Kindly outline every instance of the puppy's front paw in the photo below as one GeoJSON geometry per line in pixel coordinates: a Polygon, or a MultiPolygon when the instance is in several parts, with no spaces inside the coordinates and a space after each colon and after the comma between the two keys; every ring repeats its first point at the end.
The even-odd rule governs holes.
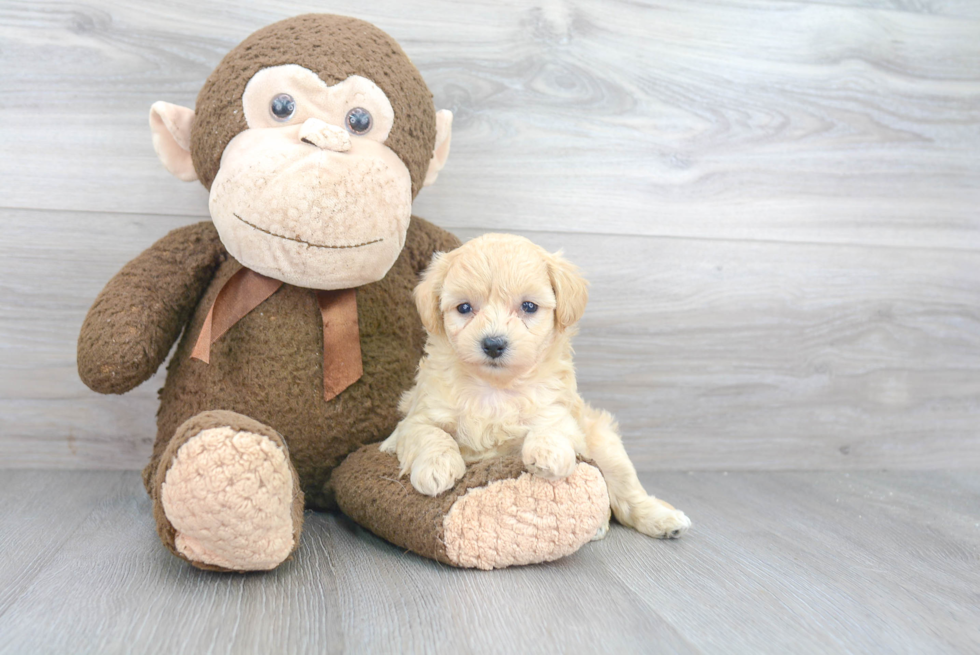
{"type": "Polygon", "coordinates": [[[648,498],[646,502],[632,511],[633,527],[640,532],[656,538],[667,539],[679,538],[687,532],[692,524],[690,519],[681,511],[655,498],[648,498]]]}
{"type": "Polygon", "coordinates": [[[421,455],[412,463],[410,479],[412,486],[421,493],[430,496],[436,496],[451,488],[465,473],[465,463],[460,453],[455,450],[445,450],[432,455],[426,454],[421,455]]]}
{"type": "Polygon", "coordinates": [[[564,440],[552,440],[536,439],[525,441],[522,451],[522,460],[526,467],[534,474],[549,480],[565,479],[576,469],[576,457],[574,449],[571,444],[564,440]]]}

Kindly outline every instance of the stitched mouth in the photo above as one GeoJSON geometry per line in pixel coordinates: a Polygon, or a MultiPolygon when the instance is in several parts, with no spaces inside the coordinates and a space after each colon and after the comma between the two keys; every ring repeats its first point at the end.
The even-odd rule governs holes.
{"type": "Polygon", "coordinates": [[[349,245],[334,245],[316,244],[300,239],[283,235],[277,234],[266,229],[258,226],[244,219],[234,212],[233,216],[245,224],[259,231],[274,237],[303,244],[314,248],[331,249],[346,249],[357,248],[369,245],[383,241],[385,239],[381,238],[361,243],[349,245]]]}

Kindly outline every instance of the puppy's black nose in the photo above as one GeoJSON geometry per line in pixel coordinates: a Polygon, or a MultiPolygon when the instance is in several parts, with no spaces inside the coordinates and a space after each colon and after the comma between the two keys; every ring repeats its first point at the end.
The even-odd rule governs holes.
{"type": "Polygon", "coordinates": [[[507,347],[507,342],[505,338],[497,336],[483,338],[482,345],[483,351],[490,357],[494,359],[498,358],[503,354],[507,347]]]}

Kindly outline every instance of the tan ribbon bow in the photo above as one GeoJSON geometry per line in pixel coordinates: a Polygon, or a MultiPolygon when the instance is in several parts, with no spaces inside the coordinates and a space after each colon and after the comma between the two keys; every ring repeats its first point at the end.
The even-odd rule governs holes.
{"type": "MultiPolygon", "coordinates": [[[[324,400],[329,401],[363,376],[355,289],[315,291],[323,325],[323,360],[324,400]]],[[[279,289],[284,283],[244,267],[230,278],[221,289],[207,315],[190,357],[209,363],[211,346],[235,324],[279,289]]]]}

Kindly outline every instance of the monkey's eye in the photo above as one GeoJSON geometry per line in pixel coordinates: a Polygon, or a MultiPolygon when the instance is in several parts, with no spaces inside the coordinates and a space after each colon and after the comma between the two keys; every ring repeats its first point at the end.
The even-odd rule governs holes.
{"type": "Polygon", "coordinates": [[[294,115],[296,108],[296,104],[294,98],[288,94],[283,93],[274,97],[270,104],[270,111],[274,119],[280,122],[288,121],[294,115]]]}
{"type": "Polygon", "coordinates": [[[349,111],[346,117],[345,122],[348,130],[352,133],[358,135],[366,134],[372,128],[372,118],[370,113],[365,109],[358,107],[349,111]]]}
{"type": "Polygon", "coordinates": [[[528,301],[522,302],[522,310],[526,313],[531,314],[537,311],[538,307],[535,303],[528,301]]]}
{"type": "Polygon", "coordinates": [[[468,303],[463,303],[458,305],[456,309],[461,314],[467,314],[471,312],[473,307],[468,303]]]}

